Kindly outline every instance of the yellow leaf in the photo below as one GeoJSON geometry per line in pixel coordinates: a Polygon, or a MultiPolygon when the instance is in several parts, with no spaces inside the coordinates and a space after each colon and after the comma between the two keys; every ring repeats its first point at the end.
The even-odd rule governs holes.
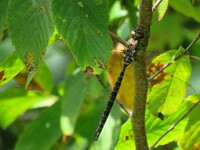
{"type": "MultiPolygon", "coordinates": [[[[118,93],[117,98],[123,105],[130,109],[132,108],[133,104],[133,100],[134,92],[133,88],[134,84],[133,75],[133,66],[131,65],[126,68],[126,69],[122,83],[120,89],[118,93]]],[[[118,76],[122,70],[123,66],[123,51],[124,47],[121,45],[117,45],[115,49],[112,51],[112,55],[110,60],[109,61],[107,69],[108,73],[109,82],[112,88],[113,88],[118,77],[118,76]]]]}

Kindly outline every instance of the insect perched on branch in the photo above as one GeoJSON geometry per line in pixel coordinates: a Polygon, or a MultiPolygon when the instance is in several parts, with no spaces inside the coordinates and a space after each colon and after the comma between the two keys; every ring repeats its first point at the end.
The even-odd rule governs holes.
{"type": "Polygon", "coordinates": [[[141,30],[136,28],[130,32],[131,38],[128,42],[127,48],[128,49],[124,50],[123,63],[123,68],[120,74],[119,75],[114,87],[111,93],[109,100],[105,109],[101,120],[96,131],[94,138],[94,140],[98,140],[98,138],[102,130],[110,112],[116,98],[118,92],[120,88],[124,75],[126,69],[132,62],[136,60],[137,53],[140,48],[140,40],[144,38],[144,36],[141,30]]]}

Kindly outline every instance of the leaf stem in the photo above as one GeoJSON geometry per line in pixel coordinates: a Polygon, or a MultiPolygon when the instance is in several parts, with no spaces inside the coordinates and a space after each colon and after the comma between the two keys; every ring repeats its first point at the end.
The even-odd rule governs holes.
{"type": "Polygon", "coordinates": [[[176,127],[179,123],[181,121],[187,116],[188,116],[189,113],[199,104],[200,104],[200,101],[199,101],[195,103],[184,115],[171,126],[166,132],[157,139],[155,143],[151,146],[149,150],[152,150],[161,139],[165,136],[176,127]]]}
{"type": "Polygon", "coordinates": [[[191,47],[199,40],[200,36],[200,31],[195,38],[185,50],[186,51],[184,51],[179,55],[172,60],[168,63],[166,64],[160,69],[147,79],[150,81],[153,80],[159,73],[160,75],[160,71],[161,72],[168,67],[173,63],[182,57],[187,54],[191,47]]]}
{"type": "Polygon", "coordinates": [[[195,56],[191,55],[190,54],[190,58],[197,59],[195,60],[200,60],[200,57],[195,56]]]}

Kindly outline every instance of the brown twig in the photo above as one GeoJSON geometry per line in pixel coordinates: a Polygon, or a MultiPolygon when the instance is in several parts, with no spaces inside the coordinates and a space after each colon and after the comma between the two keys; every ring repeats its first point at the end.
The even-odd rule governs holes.
{"type": "Polygon", "coordinates": [[[146,136],[145,125],[145,114],[146,104],[148,85],[146,73],[146,48],[148,44],[148,40],[150,33],[150,28],[152,17],[152,0],[140,0],[139,15],[138,20],[138,24],[137,28],[142,31],[144,35],[144,39],[140,40],[140,46],[141,44],[139,51],[138,50],[137,61],[133,63],[134,83],[134,98],[133,109],[131,119],[134,137],[136,150],[148,150],[148,145],[146,136]]]}
{"type": "Polygon", "coordinates": [[[186,51],[184,51],[179,55],[172,60],[168,63],[164,65],[164,66],[151,76],[147,79],[150,81],[152,80],[165,69],[171,65],[173,63],[182,57],[187,54],[191,47],[199,40],[200,36],[200,31],[192,42],[185,50],[186,51]]]}
{"type": "Polygon", "coordinates": [[[190,58],[191,58],[195,59],[200,60],[200,57],[195,56],[191,55],[190,54],[190,58]]]}
{"type": "Polygon", "coordinates": [[[155,143],[151,146],[149,150],[152,150],[163,137],[165,136],[176,127],[179,123],[181,121],[187,116],[188,116],[189,113],[199,104],[200,104],[200,101],[199,101],[195,103],[184,115],[171,126],[166,132],[157,139],[155,143]]]}
{"type": "Polygon", "coordinates": [[[163,0],[157,0],[153,7],[152,8],[152,12],[154,12],[159,5],[162,1],[163,0]]]}
{"type": "Polygon", "coordinates": [[[129,46],[127,41],[125,40],[124,40],[114,33],[110,31],[109,32],[110,36],[116,41],[121,43],[122,44],[127,47],[129,46]]]}
{"type": "MultiPolygon", "coordinates": [[[[110,93],[108,89],[102,80],[99,75],[95,75],[98,81],[105,90],[106,91],[109,96],[110,94],[110,93]]],[[[119,100],[116,100],[116,101],[120,107],[125,111],[123,112],[126,112],[129,117],[131,115],[131,111],[130,113],[129,111],[124,105],[119,102],[119,100]]]]}

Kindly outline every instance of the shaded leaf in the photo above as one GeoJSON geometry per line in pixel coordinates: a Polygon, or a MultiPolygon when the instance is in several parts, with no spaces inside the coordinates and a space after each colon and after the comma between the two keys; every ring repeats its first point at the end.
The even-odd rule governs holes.
{"type": "Polygon", "coordinates": [[[43,111],[40,115],[40,116],[30,123],[20,136],[15,148],[15,150],[45,150],[50,149],[51,146],[58,140],[61,135],[61,132],[59,122],[60,117],[61,113],[60,108],[60,101],[57,102],[57,103],[43,111]]]}
{"type": "Polygon", "coordinates": [[[0,42],[3,36],[3,30],[5,29],[7,21],[6,23],[6,18],[8,3],[10,1],[6,0],[1,0],[0,3],[0,42]]]}
{"type": "Polygon", "coordinates": [[[61,104],[62,106],[61,127],[62,131],[64,135],[69,136],[73,135],[76,122],[79,115],[83,99],[86,93],[86,88],[87,88],[86,84],[86,80],[83,73],[80,71],[68,77],[66,83],[65,82],[64,94],[61,100],[62,100],[61,104]]]}
{"type": "Polygon", "coordinates": [[[0,63],[0,86],[4,85],[5,84],[16,76],[24,67],[23,63],[21,61],[16,54],[17,53],[13,53],[7,57],[4,61],[0,63]]]}
{"type": "MultiPolygon", "coordinates": [[[[151,33],[151,37],[149,38],[149,42],[148,47],[152,48],[156,48],[156,51],[161,50],[165,50],[166,48],[166,46],[171,47],[177,47],[177,43],[181,43],[185,36],[185,33],[183,32],[184,28],[182,25],[183,25],[185,21],[184,19],[185,19],[182,15],[177,13],[173,14],[169,13],[166,13],[165,17],[161,20],[163,21],[158,22],[156,18],[152,20],[151,33]],[[174,34],[175,33],[177,34],[174,34]]],[[[156,15],[153,17],[157,17],[156,15]]]]}
{"type": "Polygon", "coordinates": [[[108,22],[108,5],[106,0],[98,1],[94,0],[90,1],[86,0],[81,0],[77,1],[71,0],[64,1],[60,0],[53,0],[52,4],[53,10],[52,9],[54,18],[58,31],[63,37],[63,38],[71,50],[74,56],[78,63],[85,72],[90,73],[100,73],[104,67],[106,62],[110,56],[110,51],[112,47],[112,42],[109,35],[107,26],[108,22]]]}
{"type": "Polygon", "coordinates": [[[199,22],[200,22],[200,17],[199,15],[200,7],[194,7],[191,2],[190,0],[174,0],[170,1],[170,6],[177,11],[187,16],[188,17],[190,17],[194,19],[199,22]],[[186,10],[188,11],[185,11],[186,10]]]}
{"type": "Polygon", "coordinates": [[[53,27],[50,9],[50,1],[46,0],[28,0],[25,2],[22,0],[10,0],[9,2],[8,15],[8,20],[9,34],[15,47],[17,52],[22,60],[25,64],[26,67],[29,72],[35,71],[37,70],[42,58],[42,56],[44,52],[47,47],[49,40],[49,39],[53,32],[53,27]]]}
{"type": "Polygon", "coordinates": [[[89,106],[90,106],[79,118],[76,125],[75,132],[76,133],[81,136],[86,138],[88,142],[88,145],[91,145],[91,149],[95,149],[93,150],[100,149],[111,149],[114,144],[115,144],[118,137],[118,133],[120,128],[120,109],[118,105],[116,104],[114,104],[114,105],[102,131],[100,136],[99,137],[98,141],[94,141],[93,139],[97,128],[103,113],[106,103],[106,102],[104,99],[100,98],[96,100],[91,102],[89,106]]]}
{"type": "Polygon", "coordinates": [[[39,69],[36,74],[34,78],[34,81],[45,91],[49,93],[50,93],[53,87],[53,79],[52,74],[49,68],[45,62],[43,61],[41,64],[39,69]]]}
{"type": "MultiPolygon", "coordinates": [[[[160,113],[165,116],[165,115],[169,115],[173,113],[177,110],[185,96],[186,92],[187,83],[189,79],[191,72],[191,67],[188,56],[185,56],[175,62],[167,68],[164,70],[151,81],[150,84],[147,101],[149,105],[149,108],[154,115],[158,115],[160,113]]],[[[155,59],[154,60],[150,66],[147,73],[149,77],[171,60],[176,53],[178,51],[174,50],[171,50],[159,56],[155,59]]]]}
{"type": "MultiPolygon", "coordinates": [[[[52,89],[53,85],[53,80],[51,72],[48,67],[43,60],[39,68],[39,69],[33,79],[30,83],[26,89],[27,90],[35,90],[45,93],[50,93],[52,89]]],[[[21,71],[15,78],[15,79],[18,84],[19,85],[24,87],[27,81],[28,72],[25,69],[21,71]]]]}

